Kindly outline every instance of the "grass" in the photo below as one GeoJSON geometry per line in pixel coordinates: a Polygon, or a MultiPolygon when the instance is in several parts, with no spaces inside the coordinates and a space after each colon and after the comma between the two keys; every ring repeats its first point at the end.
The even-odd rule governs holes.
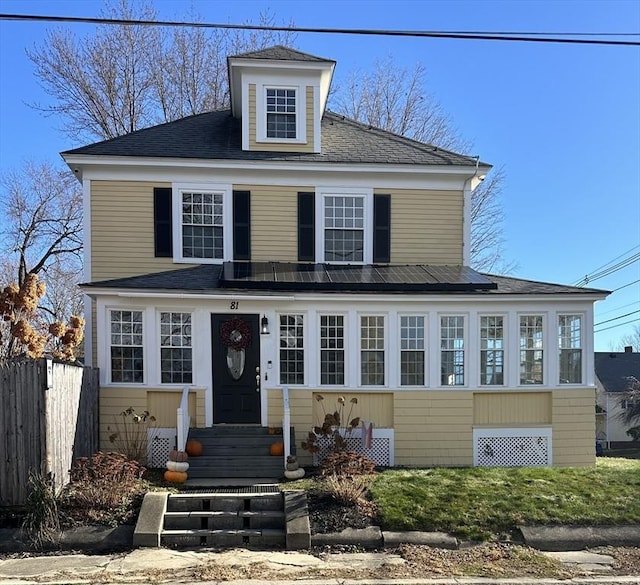
{"type": "Polygon", "coordinates": [[[386,471],[377,476],[370,490],[371,497],[378,507],[382,527],[387,530],[410,530],[443,531],[474,539],[486,539],[493,534],[508,532],[523,524],[599,525],[640,523],[640,461],[614,458],[599,458],[596,466],[587,468],[484,468],[405,470],[395,469],[386,471]]]}

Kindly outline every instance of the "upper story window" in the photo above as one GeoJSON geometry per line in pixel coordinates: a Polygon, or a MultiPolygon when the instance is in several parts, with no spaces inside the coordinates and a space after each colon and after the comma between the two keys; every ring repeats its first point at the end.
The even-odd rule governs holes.
{"type": "Polygon", "coordinates": [[[284,314],[280,316],[279,339],[279,352],[280,384],[304,384],[304,316],[300,314],[284,314]]]}
{"type": "Polygon", "coordinates": [[[558,315],[559,366],[559,383],[564,384],[578,384],[582,382],[582,317],[579,315],[558,315]]]}
{"type": "Polygon", "coordinates": [[[424,316],[400,316],[400,381],[401,385],[416,386],[421,386],[425,384],[425,341],[424,316]]]}
{"type": "Polygon", "coordinates": [[[214,184],[191,184],[186,183],[173,185],[173,259],[179,262],[217,263],[233,258],[233,239],[232,190],[230,185],[214,184]]]}
{"type": "Polygon", "coordinates": [[[182,205],[181,209],[182,221],[182,253],[184,258],[197,258],[224,259],[223,193],[210,192],[181,192],[182,205]]]}
{"type": "Polygon", "coordinates": [[[160,312],[160,349],[161,383],[192,383],[192,350],[191,313],[173,312],[160,312]]]}
{"type": "Polygon", "coordinates": [[[266,138],[297,139],[297,126],[296,89],[272,88],[266,88],[266,138]]]}
{"type": "Polygon", "coordinates": [[[465,320],[464,316],[443,316],[441,319],[440,336],[441,340],[441,385],[464,385],[465,381],[464,371],[465,359],[464,334],[465,324],[465,320]]]}
{"type": "Polygon", "coordinates": [[[110,313],[110,359],[111,383],[144,383],[143,332],[143,311],[113,310],[110,313]]]}
{"type": "Polygon", "coordinates": [[[520,317],[520,384],[543,384],[543,359],[544,355],[543,318],[541,315],[524,315],[520,317]]]}
{"type": "Polygon", "coordinates": [[[480,385],[500,385],[504,384],[504,324],[502,316],[482,316],[480,319],[480,385]]]}
{"type": "Polygon", "coordinates": [[[324,260],[330,262],[334,261],[343,262],[363,262],[364,258],[365,225],[364,212],[365,203],[363,197],[345,196],[327,196],[324,200],[324,260]]]}

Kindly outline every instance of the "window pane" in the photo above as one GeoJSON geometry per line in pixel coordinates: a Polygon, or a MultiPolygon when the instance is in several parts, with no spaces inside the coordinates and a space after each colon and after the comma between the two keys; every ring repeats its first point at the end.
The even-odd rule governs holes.
{"type": "Polygon", "coordinates": [[[559,383],[582,383],[582,317],[579,315],[559,315],[558,320],[559,369],[559,383]]]}
{"type": "Polygon", "coordinates": [[[188,258],[200,258],[223,259],[223,193],[190,193],[182,192],[182,239],[183,257],[188,258]]]}
{"type": "Polygon", "coordinates": [[[115,310],[110,312],[111,328],[111,346],[110,350],[111,364],[111,381],[125,383],[143,383],[144,379],[142,320],[142,311],[123,311],[115,310]]]}
{"type": "Polygon", "coordinates": [[[464,316],[451,316],[449,317],[441,317],[441,385],[464,385],[464,316]]]}
{"type": "Polygon", "coordinates": [[[321,384],[326,385],[343,385],[345,378],[344,331],[344,317],[341,315],[323,315],[320,319],[320,343],[321,349],[320,356],[321,384]]]}
{"type": "Polygon", "coordinates": [[[424,316],[401,316],[400,321],[400,343],[401,385],[424,385],[424,365],[425,361],[424,326],[424,316]]]}
{"type": "Polygon", "coordinates": [[[161,383],[192,383],[191,314],[179,312],[162,312],[160,315],[161,377],[161,383]]]}
{"type": "Polygon", "coordinates": [[[266,90],[267,132],[267,137],[275,138],[296,139],[296,89],[283,89],[271,88],[266,90]]]}
{"type": "Polygon", "coordinates": [[[364,198],[360,196],[345,197],[341,196],[326,196],[324,200],[324,261],[334,261],[345,262],[349,261],[362,262],[364,258],[364,198]]]}
{"type": "Polygon", "coordinates": [[[280,384],[304,384],[304,328],[303,330],[304,319],[303,315],[280,315],[280,384]]]}
{"type": "Polygon", "coordinates": [[[384,369],[385,356],[384,347],[384,317],[380,316],[361,316],[361,385],[384,385],[384,378],[385,374],[384,369]]]}
{"type": "Polygon", "coordinates": [[[520,384],[543,384],[543,317],[539,316],[520,316],[520,384]]]}
{"type": "Polygon", "coordinates": [[[482,316],[480,322],[480,360],[481,364],[480,381],[481,385],[502,385],[504,382],[504,330],[503,317],[499,316],[482,316]]]}

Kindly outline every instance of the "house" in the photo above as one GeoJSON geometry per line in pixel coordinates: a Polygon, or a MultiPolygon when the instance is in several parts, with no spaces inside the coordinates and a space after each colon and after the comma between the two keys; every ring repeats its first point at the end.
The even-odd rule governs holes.
{"type": "Polygon", "coordinates": [[[300,448],[302,439],[339,397],[358,399],[355,415],[373,423],[373,442],[368,452],[380,463],[404,466],[537,465],[589,465],[594,463],[593,303],[607,295],[603,291],[483,274],[469,267],[471,193],[491,167],[479,160],[363,125],[326,110],[335,62],[279,46],[228,58],[232,109],[201,114],[62,153],[84,187],[87,316],[90,329],[85,352],[101,372],[101,438],[107,449],[109,421],[126,407],[151,411],[168,431],[183,438],[187,410],[192,428],[232,425],[292,426],[301,462],[312,461],[300,448]]]}
{"type": "Polygon", "coordinates": [[[596,437],[599,443],[608,448],[623,448],[632,446],[632,439],[627,433],[628,428],[636,425],[625,424],[622,419],[623,412],[629,406],[628,399],[625,395],[630,389],[630,377],[640,380],[640,353],[633,351],[633,346],[626,346],[624,352],[595,352],[596,394],[596,437]]]}

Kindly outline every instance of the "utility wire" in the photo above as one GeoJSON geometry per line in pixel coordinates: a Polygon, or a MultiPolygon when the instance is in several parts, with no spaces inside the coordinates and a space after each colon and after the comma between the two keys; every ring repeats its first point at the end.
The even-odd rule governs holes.
{"type": "Polygon", "coordinates": [[[319,33],[430,38],[441,38],[479,40],[492,40],[526,42],[604,45],[640,46],[640,41],[575,38],[567,38],[570,36],[640,36],[640,33],[586,33],[517,33],[454,31],[431,31],[375,29],[327,28],[312,27],[211,23],[176,21],[164,21],[117,19],[90,17],[80,17],[18,14],[0,14],[0,20],[12,20],[37,21],[135,26],[187,27],[292,32],[297,33],[319,33]]]}
{"type": "Polygon", "coordinates": [[[633,247],[609,261],[595,269],[594,269],[592,273],[587,275],[582,279],[581,279],[573,285],[578,287],[580,282],[587,281],[591,279],[592,274],[608,266],[617,260],[625,256],[640,247],[640,245],[633,247]]]}
{"type": "Polygon", "coordinates": [[[613,321],[638,313],[640,313],[640,310],[636,310],[620,316],[603,321],[594,324],[594,327],[613,321]]]}
{"type": "Polygon", "coordinates": [[[614,273],[632,264],[640,259],[640,252],[610,267],[595,273],[586,276],[574,286],[584,286],[589,283],[614,273]]]}
{"type": "Polygon", "coordinates": [[[621,286],[611,291],[613,293],[632,285],[640,282],[640,279],[636,280],[621,286]]]}
{"type": "Polygon", "coordinates": [[[633,323],[639,321],[636,319],[632,319],[632,320],[622,323],[615,325],[609,326],[596,331],[594,329],[594,333],[600,333],[600,332],[608,330],[622,326],[633,323]]]}
{"type": "Polygon", "coordinates": [[[601,316],[604,315],[608,314],[612,312],[638,304],[640,304],[640,300],[633,302],[625,305],[610,309],[610,310],[600,313],[601,316]]]}

